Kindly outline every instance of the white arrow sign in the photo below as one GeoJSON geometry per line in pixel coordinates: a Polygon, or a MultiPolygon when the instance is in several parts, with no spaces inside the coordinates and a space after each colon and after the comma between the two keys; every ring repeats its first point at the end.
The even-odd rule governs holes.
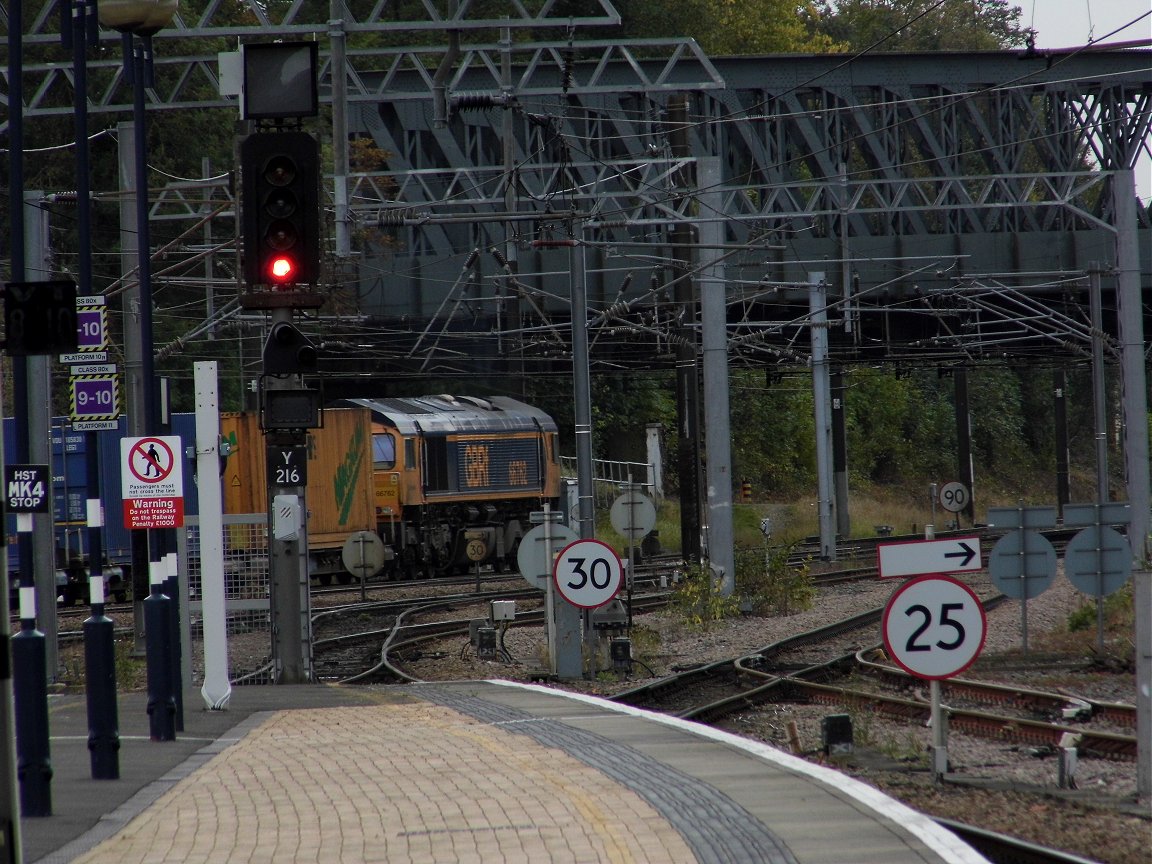
{"type": "Polygon", "coordinates": [[[879,574],[881,578],[896,578],[919,575],[978,570],[982,568],[979,537],[972,536],[937,540],[898,542],[878,545],[877,550],[879,574]]]}

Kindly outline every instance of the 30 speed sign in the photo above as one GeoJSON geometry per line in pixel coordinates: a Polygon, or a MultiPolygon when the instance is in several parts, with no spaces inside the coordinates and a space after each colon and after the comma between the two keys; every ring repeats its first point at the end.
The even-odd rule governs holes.
{"type": "Polygon", "coordinates": [[[577,541],[565,547],[557,558],[554,569],[554,577],[556,588],[565,599],[574,606],[591,609],[607,604],[619,592],[622,582],[623,571],[621,562],[615,551],[601,541],[586,539],[577,541]]]}
{"type": "Polygon", "coordinates": [[[982,649],[986,636],[986,617],[980,600],[968,586],[952,577],[937,575],[926,575],[909,580],[894,592],[883,613],[883,640],[889,656],[910,674],[927,679],[942,679],[957,675],[973,663],[982,649]]]}

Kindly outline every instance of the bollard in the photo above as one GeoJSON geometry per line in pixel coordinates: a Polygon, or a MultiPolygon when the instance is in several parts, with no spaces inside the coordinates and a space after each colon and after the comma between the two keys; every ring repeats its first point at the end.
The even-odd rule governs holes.
{"type": "Polygon", "coordinates": [[[162,593],[163,567],[161,563],[151,563],[151,592],[144,602],[146,645],[146,666],[148,695],[147,710],[149,715],[150,737],[153,741],[175,741],[175,700],[172,688],[170,653],[171,627],[170,599],[162,593]]]}
{"type": "Polygon", "coordinates": [[[180,618],[181,611],[177,558],[176,553],[167,553],[164,560],[166,577],[162,587],[170,602],[170,646],[171,680],[172,690],[175,701],[175,732],[184,732],[182,664],[182,652],[180,618]]]}
{"type": "Polygon", "coordinates": [[[21,631],[11,639],[16,720],[17,774],[19,780],[21,815],[25,817],[51,817],[51,781],[53,773],[50,759],[47,684],[46,640],[43,633],[35,629],[35,588],[20,588],[21,631]]]}
{"type": "Polygon", "coordinates": [[[89,729],[88,746],[90,753],[91,778],[95,780],[119,779],[119,748],[114,635],[113,621],[104,614],[105,586],[103,576],[92,576],[89,581],[91,616],[83,624],[85,650],[87,715],[89,729]]]}

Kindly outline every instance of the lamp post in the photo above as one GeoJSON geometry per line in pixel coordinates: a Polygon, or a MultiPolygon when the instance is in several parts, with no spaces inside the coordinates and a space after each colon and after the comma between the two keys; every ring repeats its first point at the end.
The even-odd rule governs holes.
{"type": "MultiPolygon", "coordinates": [[[[154,363],[147,164],[147,136],[145,92],[152,78],[152,35],[169,23],[177,10],[178,0],[100,0],[99,17],[101,24],[122,33],[125,72],[133,84],[133,136],[137,247],[137,281],[124,295],[125,321],[136,309],[137,327],[125,326],[126,369],[128,402],[128,435],[138,436],[158,433],[154,363]]],[[[153,552],[150,548],[148,531],[133,531],[132,536],[132,568],[138,648],[142,647],[143,597],[147,594],[148,576],[153,552]]]]}

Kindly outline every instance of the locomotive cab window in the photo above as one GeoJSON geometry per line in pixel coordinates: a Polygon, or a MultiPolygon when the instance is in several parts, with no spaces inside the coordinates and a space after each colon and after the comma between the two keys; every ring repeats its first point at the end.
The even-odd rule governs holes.
{"type": "Polygon", "coordinates": [[[416,468],[415,443],[413,439],[409,438],[404,440],[404,445],[405,469],[411,470],[416,468]]]}
{"type": "Polygon", "coordinates": [[[396,461],[396,447],[395,440],[389,433],[375,433],[372,438],[374,467],[378,469],[391,469],[395,467],[396,461]]]}

